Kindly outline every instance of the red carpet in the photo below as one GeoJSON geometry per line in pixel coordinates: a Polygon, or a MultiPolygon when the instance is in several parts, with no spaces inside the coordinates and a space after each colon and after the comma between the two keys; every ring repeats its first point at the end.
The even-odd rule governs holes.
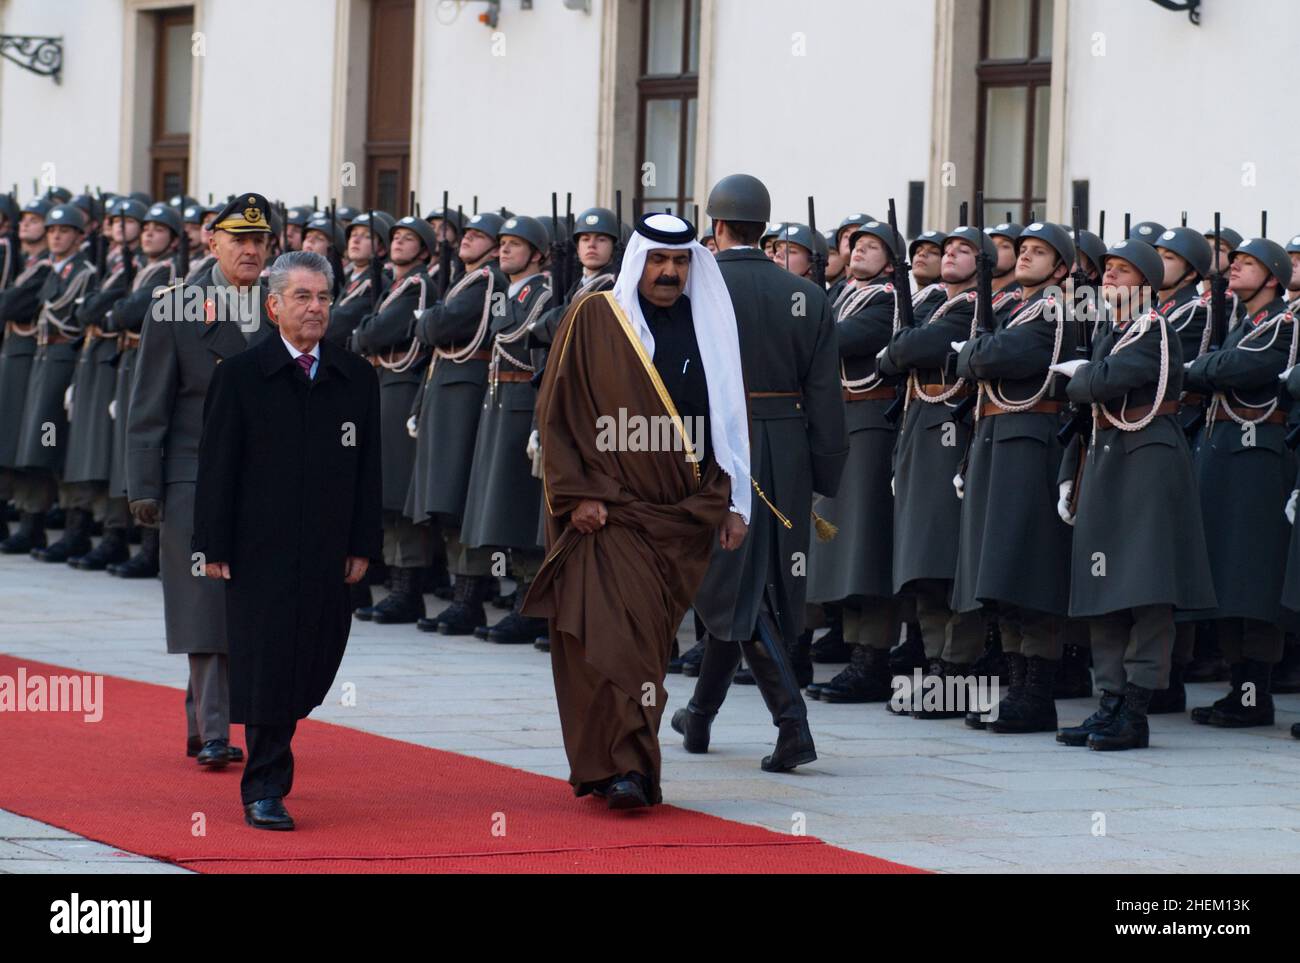
{"type": "MultiPolygon", "coordinates": [[[[294,741],[295,785],[287,804],[298,825],[292,833],[256,831],[244,826],[238,793],[240,765],[218,773],[201,772],[183,753],[183,692],[166,687],[105,676],[102,719],[92,724],[74,712],[0,712],[0,807],[125,850],[172,862],[200,872],[529,873],[585,872],[852,873],[919,872],[913,868],[830,846],[812,837],[789,836],[667,805],[629,814],[611,813],[599,801],[575,798],[567,782],[313,720],[301,721],[294,741]]],[[[0,656],[0,676],[16,679],[21,665],[28,677],[73,674],[76,670],[0,656]]],[[[237,726],[232,737],[242,746],[242,730],[237,726]]]]}

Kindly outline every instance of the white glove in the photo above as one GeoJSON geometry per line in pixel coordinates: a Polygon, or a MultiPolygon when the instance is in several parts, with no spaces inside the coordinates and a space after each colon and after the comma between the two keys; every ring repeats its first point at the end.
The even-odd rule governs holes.
{"type": "Polygon", "coordinates": [[[63,406],[69,418],[71,417],[73,398],[73,385],[69,384],[64,393],[63,406]]]}
{"type": "Polygon", "coordinates": [[[964,340],[962,341],[954,341],[950,343],[952,348],[955,352],[960,353],[964,347],[968,342],[964,340]]]}
{"type": "Polygon", "coordinates": [[[534,429],[530,434],[526,448],[526,453],[531,462],[531,473],[533,477],[542,478],[542,455],[540,441],[539,431],[534,429]]]}
{"type": "Polygon", "coordinates": [[[896,496],[895,477],[891,475],[890,483],[891,489],[891,494],[896,496]]]}
{"type": "Polygon", "coordinates": [[[1291,373],[1294,369],[1294,365],[1293,367],[1288,368],[1281,372],[1278,376],[1278,381],[1284,382],[1288,379],[1291,373]]]}
{"type": "Polygon", "coordinates": [[[1067,378],[1071,378],[1083,367],[1091,362],[1081,359],[1072,360],[1061,362],[1049,366],[1049,370],[1062,375],[1067,378]]]}
{"type": "Polygon", "coordinates": [[[960,473],[953,476],[953,485],[958,499],[960,500],[964,498],[964,478],[960,473]]]}
{"type": "Polygon", "coordinates": [[[1296,520],[1297,503],[1300,498],[1300,489],[1296,489],[1292,491],[1284,509],[1285,514],[1290,524],[1294,525],[1296,520]]]}
{"type": "Polygon", "coordinates": [[[1074,485],[1074,481],[1066,481],[1059,484],[1059,497],[1057,509],[1059,515],[1063,522],[1072,526],[1075,524],[1075,515],[1070,512],[1069,504],[1074,485]]]}
{"type": "Polygon", "coordinates": [[[889,349],[889,344],[887,344],[877,352],[876,357],[878,360],[883,358],[889,349]]]}
{"type": "Polygon", "coordinates": [[[408,434],[412,439],[417,438],[417,424],[415,416],[410,416],[406,422],[406,427],[408,434]]]}
{"type": "Polygon", "coordinates": [[[115,421],[117,416],[116,399],[112,399],[109,404],[108,411],[110,419],[115,421]]]}

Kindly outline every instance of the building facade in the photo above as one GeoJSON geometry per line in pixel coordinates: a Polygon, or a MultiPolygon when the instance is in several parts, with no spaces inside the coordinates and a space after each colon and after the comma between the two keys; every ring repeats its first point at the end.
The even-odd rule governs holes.
{"type": "Polygon", "coordinates": [[[1300,195],[1289,181],[1300,130],[1274,111],[1300,28],[1300,5],[1290,0],[1202,0],[1192,17],[1147,0],[261,0],[0,0],[0,35],[61,37],[60,82],[0,60],[0,184],[27,197],[35,184],[219,196],[252,188],[293,205],[316,198],[404,212],[412,189],[425,209],[449,192],[453,204],[549,215],[551,192],[572,193],[574,208],[623,200],[691,214],[720,176],[743,169],[770,184],[776,217],[803,220],[812,193],[824,227],[852,210],[883,215],[887,198],[895,197],[907,232],[955,222],[959,203],[984,189],[989,221],[1037,216],[1066,221],[1077,203],[1092,226],[1106,209],[1108,238],[1119,235],[1125,210],[1138,219],[1209,225],[1214,209],[1242,233],[1255,233],[1265,208],[1279,235],[1300,230],[1300,195]]]}

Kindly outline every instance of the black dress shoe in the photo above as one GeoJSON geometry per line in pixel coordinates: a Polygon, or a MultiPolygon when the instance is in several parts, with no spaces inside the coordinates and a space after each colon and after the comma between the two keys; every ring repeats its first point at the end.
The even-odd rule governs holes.
{"type": "Polygon", "coordinates": [[[546,636],[539,636],[533,641],[534,648],[540,651],[550,653],[550,639],[546,636]]]}
{"type": "Polygon", "coordinates": [[[245,820],[248,825],[260,829],[285,831],[294,829],[294,821],[285,808],[281,797],[272,797],[253,802],[244,806],[245,820]]]}
{"type": "Polygon", "coordinates": [[[228,741],[223,739],[214,739],[206,742],[198,753],[196,759],[198,765],[214,770],[223,769],[231,760],[228,741]]]}
{"type": "Polygon", "coordinates": [[[698,677],[700,664],[703,660],[706,642],[697,642],[694,646],[670,661],[667,672],[672,673],[679,673],[691,677],[698,677]]]}
{"type": "Polygon", "coordinates": [[[638,773],[630,773],[609,783],[605,791],[608,807],[612,810],[620,810],[649,807],[650,803],[645,786],[645,778],[638,773]]]}
{"type": "Polygon", "coordinates": [[[1293,738],[1300,739],[1300,723],[1294,723],[1291,728],[1291,734],[1293,738]]]}
{"type": "MultiPolygon", "coordinates": [[[[187,748],[186,753],[188,757],[193,758],[198,756],[203,746],[202,740],[197,737],[187,739],[187,748]]],[[[228,746],[228,756],[230,762],[243,762],[244,758],[244,754],[241,748],[232,746],[228,746]]]]}

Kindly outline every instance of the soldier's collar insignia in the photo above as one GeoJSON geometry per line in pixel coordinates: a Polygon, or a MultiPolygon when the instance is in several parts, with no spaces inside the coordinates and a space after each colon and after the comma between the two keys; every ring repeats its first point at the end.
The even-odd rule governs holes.
{"type": "Polygon", "coordinates": [[[214,299],[210,297],[204,301],[204,325],[210,325],[216,322],[216,307],[214,299]]]}
{"type": "Polygon", "coordinates": [[[518,300],[521,304],[526,302],[528,296],[531,290],[531,285],[527,284],[519,293],[518,300]]]}

